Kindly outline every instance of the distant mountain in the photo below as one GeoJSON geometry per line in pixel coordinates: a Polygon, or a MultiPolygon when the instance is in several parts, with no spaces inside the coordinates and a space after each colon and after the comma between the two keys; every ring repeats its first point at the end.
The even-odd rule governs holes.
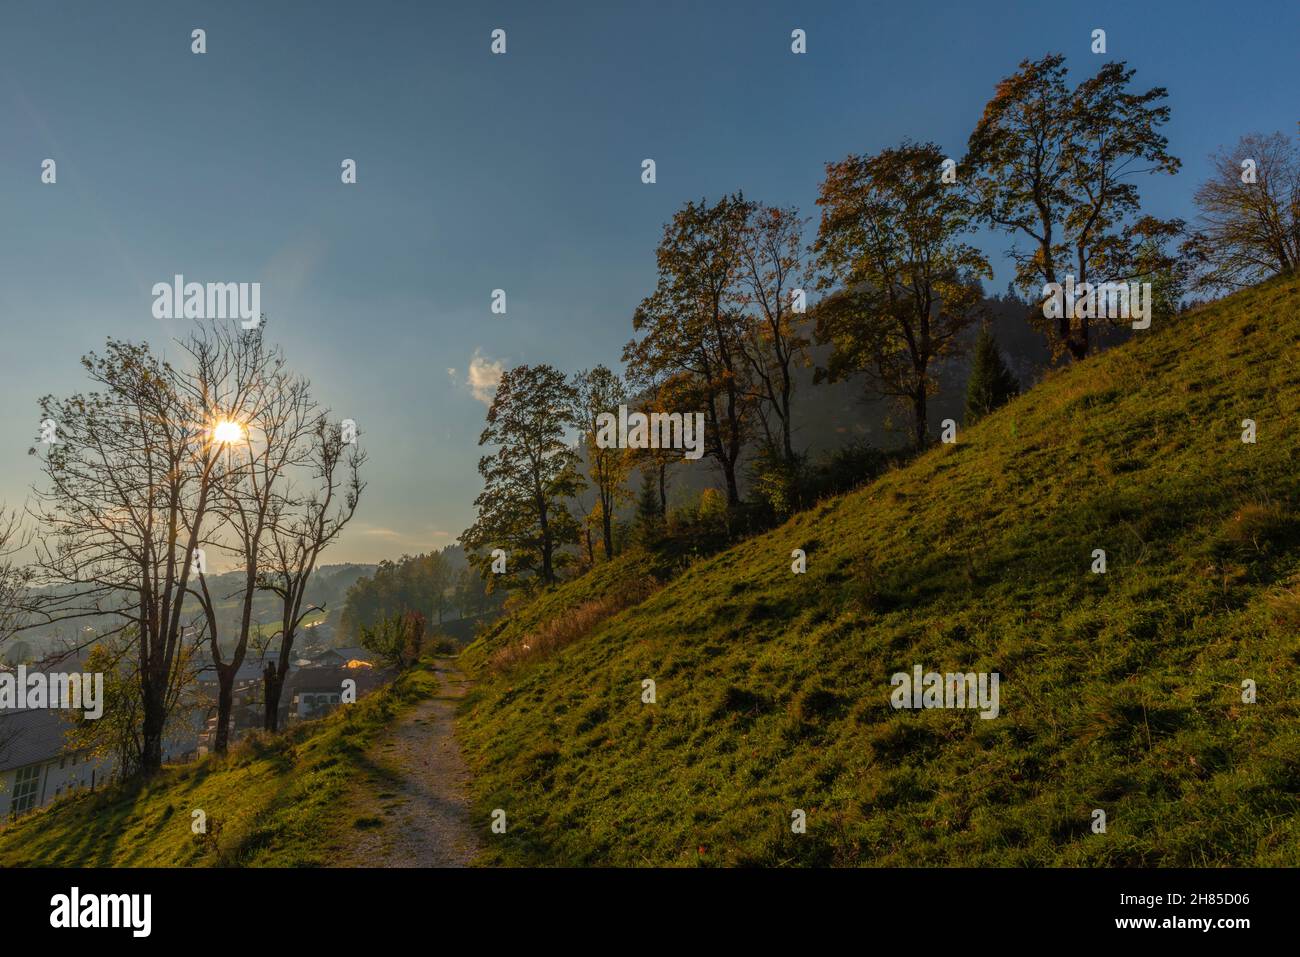
{"type": "MultiPolygon", "coordinates": [[[[307,605],[324,608],[324,615],[313,616],[313,642],[328,643],[333,637],[333,627],[342,608],[347,590],[357,579],[372,574],[377,566],[368,564],[342,563],[320,566],[311,577],[305,598],[307,605]]],[[[11,650],[9,641],[0,651],[0,660],[18,660],[37,659],[72,645],[92,641],[95,635],[120,626],[122,619],[112,614],[69,621],[21,633],[20,638],[26,648],[11,650]]],[[[207,576],[208,589],[214,600],[214,609],[223,646],[235,639],[242,614],[243,573],[238,570],[207,576]]],[[[279,625],[280,609],[278,597],[261,591],[253,601],[252,620],[269,637],[279,625]]],[[[63,594],[74,594],[72,587],[49,590],[63,594]]],[[[132,596],[123,595],[123,605],[129,605],[132,596]]],[[[196,602],[193,607],[194,614],[201,612],[196,602]]]]}

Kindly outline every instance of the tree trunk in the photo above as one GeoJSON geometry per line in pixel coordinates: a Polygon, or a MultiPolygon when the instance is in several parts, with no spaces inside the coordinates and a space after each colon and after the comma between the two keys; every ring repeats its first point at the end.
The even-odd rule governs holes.
{"type": "Polygon", "coordinates": [[[727,503],[730,508],[739,505],[739,501],[738,487],[735,472],[735,459],[729,458],[724,461],[724,476],[726,485],[727,503]]]}
{"type": "Polygon", "coordinates": [[[783,368],[782,392],[781,396],[782,406],[782,420],[784,451],[786,462],[794,462],[794,456],[792,444],[791,403],[791,384],[788,369],[783,368]]]}
{"type": "MultiPolygon", "coordinates": [[[[1070,317],[1070,328],[1066,343],[1067,348],[1073,360],[1077,361],[1086,358],[1089,348],[1089,319],[1075,315],[1070,317]]],[[[1087,271],[1082,252],[1080,250],[1079,275],[1076,284],[1082,284],[1087,281],[1087,271]]],[[[1079,304],[1076,302],[1074,310],[1077,314],[1079,304]]]]}
{"type": "Polygon", "coordinates": [[[733,507],[738,506],[740,502],[736,472],[736,468],[740,455],[742,438],[740,419],[738,415],[737,402],[734,386],[729,385],[727,412],[729,436],[727,442],[727,452],[725,466],[728,506],[733,507]]]}
{"type": "Polygon", "coordinates": [[[541,535],[542,565],[542,581],[547,584],[554,584],[554,578],[552,557],[553,545],[549,525],[546,501],[538,490],[538,512],[541,535]]]}
{"type": "Polygon", "coordinates": [[[276,667],[268,662],[263,672],[264,700],[264,730],[275,733],[278,729],[278,718],[279,702],[283,686],[283,680],[276,667]]]}
{"type": "Polygon", "coordinates": [[[218,713],[216,735],[214,746],[214,751],[219,754],[225,754],[228,748],[230,720],[233,704],[233,686],[235,674],[235,668],[218,668],[219,689],[218,694],[218,713]]]}
{"type": "Polygon", "coordinates": [[[918,452],[924,450],[928,442],[927,399],[924,381],[913,395],[915,427],[915,447],[918,452]]]}
{"type": "Polygon", "coordinates": [[[667,509],[666,500],[666,472],[667,464],[664,462],[660,462],[658,471],[660,507],[660,518],[666,520],[667,509]]]}
{"type": "Polygon", "coordinates": [[[142,688],[142,719],[140,772],[146,777],[156,773],[162,767],[162,742],[166,716],[165,705],[161,694],[154,690],[153,682],[148,682],[142,688]]]}
{"type": "Polygon", "coordinates": [[[613,556],[612,533],[612,526],[610,510],[607,506],[602,511],[603,535],[603,543],[606,560],[612,560],[613,556]]]}

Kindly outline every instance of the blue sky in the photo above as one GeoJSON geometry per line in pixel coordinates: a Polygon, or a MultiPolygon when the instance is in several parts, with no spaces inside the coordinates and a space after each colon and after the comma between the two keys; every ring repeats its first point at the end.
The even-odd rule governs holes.
{"type": "MultiPolygon", "coordinates": [[[[37,396],[82,388],[77,358],[110,336],[164,343],[184,324],[153,319],[150,287],[179,273],[195,281],[259,281],[272,332],[338,417],[357,420],[370,456],[369,487],[356,523],[330,559],[368,561],[449,544],[471,521],[484,406],[469,382],[471,364],[550,362],[566,370],[618,362],[636,303],[654,286],[654,249],[663,223],[683,201],[737,189],[771,204],[797,204],[811,216],[824,162],[914,139],[933,140],[958,157],[995,83],[1024,58],[1063,51],[1076,79],[1111,57],[1138,67],[1137,85],[1168,87],[1173,117],[1166,131],[1184,172],[1142,186],[1149,212],[1186,217],[1209,152],[1247,132],[1295,131],[1300,82],[1294,45],[1300,23],[1295,0],[1247,4],[741,3],[121,3],[8,0],[0,11],[0,401],[0,501],[20,505],[37,473],[26,451],[35,433],[37,396]],[[58,162],[58,184],[40,184],[40,162],[49,156],[58,162]],[[1107,58],[1089,52],[1090,32],[1107,30],[1107,58]],[[507,290],[508,315],[490,313],[491,289],[507,290]],[[506,29],[508,54],[491,56],[489,34],[506,29]],[[344,157],[358,162],[358,185],[339,182],[344,157]],[[808,54],[790,54],[790,31],[807,31],[808,54]],[[658,183],[642,185],[639,164],[656,159],[658,183]],[[195,27],[207,30],[207,54],[189,52],[195,27]]],[[[1008,276],[1002,237],[986,238],[1002,288],[1008,276]]]]}

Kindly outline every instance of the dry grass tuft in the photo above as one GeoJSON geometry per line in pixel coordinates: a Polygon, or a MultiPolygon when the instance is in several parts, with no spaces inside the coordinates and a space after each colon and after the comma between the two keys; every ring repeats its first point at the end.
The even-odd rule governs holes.
{"type": "Polygon", "coordinates": [[[663,586],[656,579],[647,576],[636,581],[629,587],[618,592],[579,604],[561,616],[549,620],[530,633],[502,647],[489,658],[489,667],[498,672],[508,671],[526,662],[544,658],[588,634],[604,621],[626,608],[640,603],[663,586]]]}

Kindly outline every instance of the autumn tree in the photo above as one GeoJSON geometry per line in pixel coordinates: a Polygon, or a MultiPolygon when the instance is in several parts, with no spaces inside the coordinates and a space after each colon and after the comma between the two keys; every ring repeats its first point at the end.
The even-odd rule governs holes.
{"type": "Polygon", "coordinates": [[[794,387],[793,366],[805,357],[809,343],[800,326],[811,276],[806,258],[803,234],[806,221],[795,207],[781,208],[751,202],[745,211],[745,220],[738,246],[738,299],[749,321],[746,335],[739,340],[755,390],[757,416],[768,446],[779,449],[786,463],[794,460],[791,404],[794,387]],[[775,428],[768,420],[775,417],[775,428]]]}
{"type": "Polygon", "coordinates": [[[595,492],[605,558],[610,561],[614,556],[613,531],[613,515],[619,503],[630,498],[625,486],[632,462],[627,449],[617,447],[601,448],[597,442],[599,430],[598,417],[605,413],[617,416],[619,406],[627,404],[629,397],[623,379],[604,365],[598,365],[594,369],[580,372],[573,377],[572,386],[576,396],[574,427],[578,429],[584,446],[590,484],[595,492]]]}
{"type": "MultiPolygon", "coordinates": [[[[1029,242],[1029,249],[1012,249],[1018,283],[1026,290],[1063,281],[1068,271],[1077,283],[1115,281],[1122,277],[1102,272],[1130,259],[1136,251],[1125,242],[1124,226],[1139,212],[1140,200],[1136,177],[1151,173],[1175,174],[1181,163],[1167,152],[1167,139],[1158,131],[1169,119],[1165,88],[1156,87],[1140,93],[1131,88],[1135,72],[1120,62],[1105,63],[1096,74],[1071,90],[1062,54],[1050,54],[1036,61],[1023,61],[1016,72],[999,83],[971,137],[960,169],[962,180],[983,221],[1029,242]]],[[[1047,333],[1055,349],[1080,360],[1088,354],[1090,343],[1088,316],[1061,314],[1052,328],[1039,309],[1030,319],[1047,333]]]]}
{"type": "Polygon", "coordinates": [[[1279,132],[1270,135],[1252,134],[1243,137],[1231,151],[1220,151],[1211,157],[1212,175],[1194,194],[1199,213],[1194,232],[1184,248],[1199,269],[1198,284],[1203,288],[1232,290],[1254,284],[1270,276],[1295,270],[1300,262],[1300,151],[1295,140],[1279,132]]]}
{"type": "MultiPolygon", "coordinates": [[[[143,751],[141,686],[138,673],[138,658],[133,628],[101,640],[91,647],[80,669],[87,673],[104,675],[102,714],[98,719],[86,718],[82,712],[75,711],[68,715],[69,727],[65,736],[70,750],[85,750],[97,757],[112,760],[116,774],[126,778],[140,770],[143,751]]],[[[177,699],[171,713],[172,720],[184,720],[187,715],[200,710],[199,694],[193,683],[199,671],[198,643],[181,645],[182,659],[177,668],[177,699]]]]}
{"type": "Polygon", "coordinates": [[[511,573],[507,581],[516,586],[526,583],[519,571],[546,585],[553,584],[564,561],[563,547],[577,542],[579,527],[566,505],[583,485],[575,451],[565,441],[565,429],[576,417],[577,392],[560,371],[549,365],[520,365],[504,373],[487,414],[487,422],[479,440],[480,446],[495,446],[495,451],[480,458],[478,469],[486,485],[475,501],[477,520],[460,538],[469,560],[484,575],[489,575],[493,549],[505,550],[511,573]]]}
{"type": "Polygon", "coordinates": [[[992,275],[986,260],[977,250],[957,238],[969,228],[970,208],[958,190],[941,181],[942,152],[936,145],[907,143],[872,156],[852,156],[828,166],[818,201],[823,210],[815,248],[825,275],[822,284],[839,288],[816,307],[816,337],[833,348],[826,368],[818,370],[818,378],[836,381],[862,372],[875,393],[907,401],[912,409],[914,446],[920,450],[928,442],[927,401],[935,389],[935,362],[958,349],[960,332],[972,321],[983,293],[978,277],[992,275]]]}
{"type": "Polygon", "coordinates": [[[386,665],[400,669],[411,667],[418,661],[425,644],[427,626],[425,617],[417,612],[408,611],[403,614],[386,619],[371,627],[361,628],[360,645],[379,656],[386,665]]]}
{"type": "Polygon", "coordinates": [[[443,621],[445,613],[453,607],[452,589],[454,585],[454,577],[450,563],[441,552],[432,552],[421,557],[419,569],[421,580],[425,583],[433,612],[439,624],[443,621]]]}
{"type": "Polygon", "coordinates": [[[637,336],[623,350],[629,378],[637,386],[648,390],[673,377],[687,380],[706,417],[705,452],[717,462],[724,478],[728,506],[739,504],[738,463],[753,426],[750,370],[745,351],[747,325],[737,297],[741,255],[749,206],[739,193],[710,204],[705,200],[686,203],[667,224],[657,250],[658,278],[655,291],[639,304],[632,321],[637,336]]]}
{"type": "MultiPolygon", "coordinates": [[[[644,491],[644,476],[650,475],[657,490],[658,507],[657,514],[661,520],[666,518],[670,472],[673,466],[683,460],[680,451],[669,448],[652,447],[630,450],[632,463],[642,474],[644,491]]],[[[658,387],[648,392],[639,403],[639,411],[646,415],[665,414],[695,406],[696,387],[692,378],[682,374],[671,376],[659,383],[658,387]]]]}
{"type": "Polygon", "coordinates": [[[460,568],[457,574],[454,595],[455,605],[462,618],[485,614],[491,603],[491,599],[486,590],[484,579],[471,567],[460,568]]]}

